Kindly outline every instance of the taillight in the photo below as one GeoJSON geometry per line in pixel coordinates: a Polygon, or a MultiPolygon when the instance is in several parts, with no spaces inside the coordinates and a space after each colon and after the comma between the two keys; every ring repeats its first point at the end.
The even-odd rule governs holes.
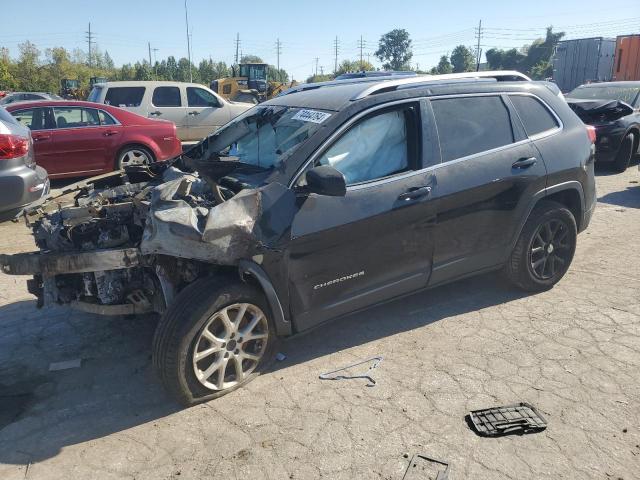
{"type": "Polygon", "coordinates": [[[0,160],[6,160],[21,157],[27,154],[29,150],[29,139],[21,136],[8,134],[0,134],[0,160]]]}
{"type": "Polygon", "coordinates": [[[593,145],[596,141],[596,129],[594,126],[590,125],[586,125],[586,128],[589,139],[593,145]]]}

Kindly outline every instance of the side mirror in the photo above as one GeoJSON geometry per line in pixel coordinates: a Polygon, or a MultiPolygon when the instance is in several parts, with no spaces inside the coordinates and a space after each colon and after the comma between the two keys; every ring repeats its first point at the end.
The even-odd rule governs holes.
{"type": "Polygon", "coordinates": [[[345,196],[346,192],[346,182],[343,174],[331,166],[325,165],[321,165],[310,170],[306,173],[307,191],[311,193],[328,196],[345,196]]]}

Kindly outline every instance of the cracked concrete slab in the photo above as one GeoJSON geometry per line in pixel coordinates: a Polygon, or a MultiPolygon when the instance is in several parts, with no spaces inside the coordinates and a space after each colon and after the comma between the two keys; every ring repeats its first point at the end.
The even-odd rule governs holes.
{"type": "MultiPolygon", "coordinates": [[[[563,281],[551,291],[532,296],[515,291],[493,274],[465,280],[341,319],[280,346],[287,358],[243,389],[206,404],[182,411],[165,396],[150,367],[150,346],[155,324],[154,318],[108,318],[61,309],[37,310],[22,278],[0,275],[0,395],[19,393],[26,403],[0,427],[0,479],[199,479],[203,478],[306,479],[401,479],[412,454],[421,453],[451,463],[450,479],[634,479],[640,469],[640,259],[640,173],[633,167],[622,175],[598,174],[599,203],[590,229],[580,236],[574,263],[563,281]],[[467,427],[463,416],[471,410],[521,401],[535,405],[550,423],[547,429],[539,434],[488,439],[478,437],[467,427]],[[377,387],[367,389],[362,382],[322,382],[318,374],[377,354],[385,359],[375,371],[377,387]],[[50,363],[82,357],[82,367],[49,373],[50,363]]],[[[29,231],[20,224],[1,224],[0,252],[8,253],[33,249],[29,231]]]]}

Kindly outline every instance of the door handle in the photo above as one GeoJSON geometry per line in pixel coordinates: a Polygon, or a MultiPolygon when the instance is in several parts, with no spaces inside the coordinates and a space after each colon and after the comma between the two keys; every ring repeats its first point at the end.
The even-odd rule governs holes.
{"type": "Polygon", "coordinates": [[[37,135],[39,136],[34,136],[32,137],[34,142],[37,142],[47,140],[51,138],[51,136],[49,135],[37,135]]]}
{"type": "Polygon", "coordinates": [[[409,201],[413,199],[419,198],[430,194],[432,187],[430,186],[424,186],[420,187],[414,187],[403,193],[398,196],[398,200],[405,201],[409,201]]]}
{"type": "Polygon", "coordinates": [[[518,169],[522,169],[531,167],[532,166],[537,162],[537,158],[535,157],[531,157],[527,158],[522,158],[518,160],[512,164],[512,168],[518,169]]]}
{"type": "Polygon", "coordinates": [[[158,116],[162,115],[162,112],[158,111],[153,111],[155,112],[151,112],[150,111],[149,116],[158,116]]]}
{"type": "Polygon", "coordinates": [[[116,131],[111,130],[104,132],[103,136],[112,136],[117,134],[118,132],[116,131]]]}
{"type": "Polygon", "coordinates": [[[195,116],[200,114],[200,112],[196,111],[191,111],[193,112],[188,112],[188,116],[189,115],[195,116]]]}

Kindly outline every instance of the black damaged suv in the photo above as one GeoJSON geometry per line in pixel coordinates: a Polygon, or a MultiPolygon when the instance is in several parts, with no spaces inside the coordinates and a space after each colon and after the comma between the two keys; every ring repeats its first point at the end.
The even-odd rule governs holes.
{"type": "Polygon", "coordinates": [[[106,175],[70,188],[77,191],[73,205],[35,216],[32,225],[40,252],[0,257],[4,273],[34,275],[28,286],[42,304],[64,304],[98,314],[161,313],[153,347],[154,363],[166,388],[185,405],[221,396],[247,382],[263,368],[273,354],[276,338],[302,332],[330,319],[396,297],[482,272],[501,270],[516,286],[534,292],[549,289],[564,276],[574,256],[577,234],[588,226],[595,204],[592,132],[544,83],[490,79],[446,79],[415,77],[299,86],[244,113],[177,160],[106,175]]]}

